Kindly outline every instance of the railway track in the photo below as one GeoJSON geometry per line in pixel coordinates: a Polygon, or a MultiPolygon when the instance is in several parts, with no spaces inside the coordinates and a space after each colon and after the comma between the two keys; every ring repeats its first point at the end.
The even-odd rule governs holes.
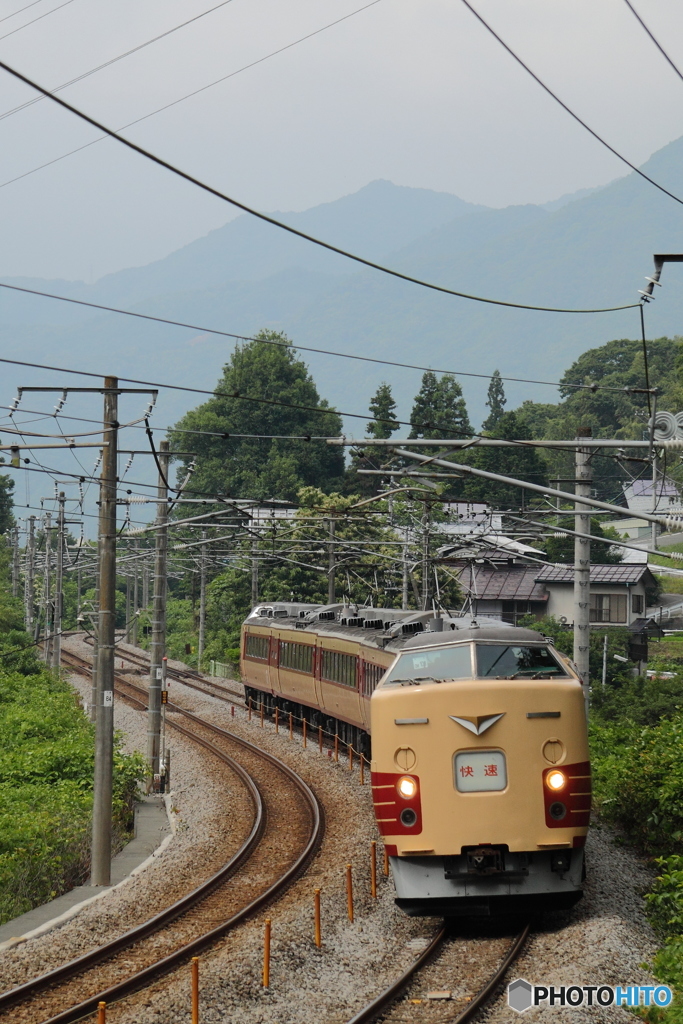
{"type": "MultiPolygon", "coordinates": [[[[249,793],[255,813],[249,834],[233,857],[214,875],[149,920],[113,940],[68,963],[0,995],[0,1021],[15,1024],[70,1024],[95,1011],[99,1001],[115,1002],[147,986],[221,938],[293,883],[314,856],[323,835],[322,813],[316,795],[294,771],[271,754],[175,704],[167,704],[167,724],[198,744],[236,773],[249,793]],[[239,754],[239,763],[231,755],[239,754]]],[[[147,690],[116,674],[114,687],[120,696],[137,708],[146,708],[147,690]]],[[[84,674],[91,672],[89,663],[71,652],[63,651],[64,663],[84,674]]]]}
{"type": "MultiPolygon", "coordinates": [[[[346,1024],[367,1024],[380,1018],[388,1024],[393,1019],[392,1007],[402,992],[419,977],[420,973],[444,948],[448,941],[448,930],[446,925],[442,925],[433,936],[429,944],[401,976],[351,1018],[346,1024]]],[[[450,1005],[439,1001],[432,1004],[436,1009],[436,1019],[453,1024],[464,1024],[473,1020],[494,994],[503,981],[508,970],[523,948],[530,931],[530,924],[526,924],[513,940],[502,960],[472,997],[465,997],[467,1005],[453,1016],[450,1012],[445,1016],[443,1010],[450,1005]]],[[[420,998],[402,1004],[400,1020],[405,1024],[406,1018],[402,1011],[406,1005],[412,1010],[411,1017],[427,1024],[431,1015],[426,1016],[424,1003],[420,998]]],[[[453,969],[449,966],[448,973],[451,978],[453,969]]]]}
{"type": "MultiPolygon", "coordinates": [[[[190,669],[178,669],[168,667],[167,675],[181,682],[185,685],[207,695],[242,705],[245,704],[244,693],[206,678],[201,674],[190,669]]],[[[149,659],[145,655],[124,650],[117,649],[115,657],[149,671],[150,664],[149,659]]],[[[90,644],[93,642],[86,639],[84,642],[90,644]]]]}

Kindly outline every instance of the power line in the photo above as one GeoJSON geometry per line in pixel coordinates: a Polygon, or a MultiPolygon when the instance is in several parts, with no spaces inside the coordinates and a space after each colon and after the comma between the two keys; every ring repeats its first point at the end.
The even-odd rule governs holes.
{"type": "Polygon", "coordinates": [[[633,303],[610,307],[586,309],[574,309],[538,306],[492,299],[465,293],[426,281],[387,267],[334,245],[284,223],[231,197],[119,134],[66,101],[52,93],[7,64],[0,61],[0,67],[18,80],[29,86],[79,118],[138,154],[202,190],[259,219],[304,240],[365,266],[390,276],[436,292],[488,304],[528,310],[562,313],[599,313],[635,308],[639,303],[633,303]]]}
{"type": "Polygon", "coordinates": [[[678,203],[683,205],[683,200],[658,183],[626,158],[593,129],[563,101],[545,83],[516,53],[496,32],[475,9],[467,0],[460,0],[499,43],[513,58],[542,88],[549,95],[578,123],[623,163],[645,180],[678,203]]]}
{"type": "MultiPolygon", "coordinates": [[[[240,68],[178,98],[122,126],[117,130],[122,131],[187,100],[309,39],[375,5],[381,0],[372,0],[370,3],[280,48],[240,68]]],[[[76,154],[105,139],[106,135],[80,146],[0,184],[0,188],[4,187],[76,154]]]]}
{"type": "MultiPolygon", "coordinates": [[[[134,47],[115,57],[55,87],[53,91],[57,92],[69,87],[133,54],[138,52],[156,42],[169,36],[190,24],[223,7],[234,0],[222,0],[222,2],[207,10],[134,47]]],[[[26,108],[42,101],[46,97],[40,96],[32,99],[0,114],[0,120],[7,118],[26,108]]]]}
{"type": "Polygon", "coordinates": [[[679,69],[649,28],[630,2],[630,0],[624,0],[627,6],[630,10],[643,29],[680,79],[683,81],[683,74],[679,69]]]}
{"type": "MultiPolygon", "coordinates": [[[[376,358],[306,346],[290,342],[284,342],[253,336],[249,336],[160,317],[129,310],[86,301],[28,288],[0,282],[0,288],[33,295],[145,320],[231,338],[239,341],[254,342],[346,359],[420,371],[485,379],[489,379],[491,374],[449,370],[376,358]]],[[[625,389],[594,384],[579,384],[547,381],[534,379],[501,376],[501,380],[508,382],[518,382],[560,388],[570,388],[578,390],[607,390],[621,393],[625,389]]],[[[38,364],[9,360],[0,361],[14,362],[18,365],[37,366],[38,364]]],[[[635,303],[630,306],[618,308],[641,308],[641,303],[635,303]]],[[[40,367],[46,369],[61,370],[55,367],[40,367]]],[[[77,372],[64,369],[63,372],[77,372]]]]}
{"type": "Polygon", "coordinates": [[[21,26],[20,26],[0,37],[0,41],[5,39],[19,32],[37,22],[45,18],[73,2],[73,0],[66,0],[57,7],[40,15],[21,26]]]}
{"type": "Polygon", "coordinates": [[[1,23],[14,17],[28,9],[44,1],[42,0],[32,0],[32,2],[12,13],[1,18],[0,19],[0,23],[1,23]]]}

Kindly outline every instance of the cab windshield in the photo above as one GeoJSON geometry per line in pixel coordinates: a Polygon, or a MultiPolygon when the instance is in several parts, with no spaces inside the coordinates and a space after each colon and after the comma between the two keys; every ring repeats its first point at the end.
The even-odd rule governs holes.
{"type": "Polygon", "coordinates": [[[384,685],[417,685],[447,680],[472,679],[471,650],[469,643],[458,645],[438,647],[426,650],[419,650],[402,653],[385,680],[384,685]]]}
{"type": "Polygon", "coordinates": [[[539,646],[516,646],[504,644],[476,644],[477,678],[494,678],[499,679],[567,677],[568,673],[553,653],[550,648],[539,646]]]}

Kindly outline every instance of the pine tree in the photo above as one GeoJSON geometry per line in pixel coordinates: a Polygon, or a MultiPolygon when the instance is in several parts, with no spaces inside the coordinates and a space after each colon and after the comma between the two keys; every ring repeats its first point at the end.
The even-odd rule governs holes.
{"type": "Polygon", "coordinates": [[[502,379],[499,370],[495,369],[489,384],[486,405],[490,411],[488,416],[482,425],[482,431],[493,431],[504,414],[504,408],[506,404],[506,399],[502,379]]]}
{"type": "Polygon", "coordinates": [[[366,432],[369,436],[380,439],[388,439],[392,433],[398,429],[399,424],[394,415],[396,408],[396,403],[393,398],[390,385],[383,381],[370,401],[369,410],[374,418],[367,425],[366,432]]]}
{"type": "Polygon", "coordinates": [[[469,437],[473,431],[469,419],[461,387],[452,375],[445,374],[439,380],[434,372],[428,370],[423,376],[420,390],[416,396],[410,418],[412,427],[409,437],[416,438],[469,437]]]}

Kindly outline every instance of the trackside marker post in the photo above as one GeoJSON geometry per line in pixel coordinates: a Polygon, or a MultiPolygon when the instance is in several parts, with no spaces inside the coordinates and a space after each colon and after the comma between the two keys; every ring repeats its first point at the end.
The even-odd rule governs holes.
{"type": "Polygon", "coordinates": [[[372,840],[371,843],[371,862],[370,866],[371,870],[371,898],[377,898],[377,876],[376,853],[376,841],[372,840]]]}
{"type": "Polygon", "coordinates": [[[269,988],[270,974],[270,960],[271,938],[271,919],[266,919],[264,929],[264,947],[263,970],[263,979],[262,984],[263,988],[269,988]]]}
{"type": "Polygon", "coordinates": [[[199,1024],[199,957],[193,957],[191,961],[191,994],[192,1004],[191,1015],[192,1024],[199,1024]]]}
{"type": "Polygon", "coordinates": [[[279,732],[279,709],[280,708],[276,707],[275,712],[275,731],[277,735],[279,732]]]}
{"type": "Polygon", "coordinates": [[[362,752],[360,755],[360,785],[364,785],[364,766],[365,758],[362,752]]]}
{"type": "Polygon", "coordinates": [[[260,702],[260,727],[263,728],[264,726],[264,703],[262,699],[260,702]]]}
{"type": "Polygon", "coordinates": [[[98,1009],[97,1024],[106,1024],[106,1002],[100,1001],[98,1004],[98,1009]]]}
{"type": "Polygon", "coordinates": [[[385,845],[384,849],[383,868],[383,873],[385,877],[389,877],[389,860],[387,850],[385,845]]]}
{"type": "Polygon", "coordinates": [[[314,889],[314,928],[315,944],[317,948],[320,948],[322,944],[321,937],[321,924],[320,889],[314,889]]]}
{"type": "Polygon", "coordinates": [[[323,730],[322,725],[319,725],[318,730],[318,739],[319,751],[322,752],[323,750],[323,730]]]}
{"type": "Polygon", "coordinates": [[[307,748],[307,721],[304,717],[302,723],[303,744],[303,748],[307,748]]]}
{"type": "Polygon", "coordinates": [[[293,714],[291,711],[289,714],[289,736],[290,742],[293,738],[293,714]]]}
{"type": "Polygon", "coordinates": [[[352,870],[352,866],[349,862],[346,867],[346,880],[347,902],[347,907],[348,919],[352,924],[354,920],[353,888],[352,870]]]}
{"type": "Polygon", "coordinates": [[[338,733],[335,733],[334,746],[334,758],[335,762],[338,762],[339,756],[339,737],[338,733]]]}
{"type": "Polygon", "coordinates": [[[351,743],[348,744],[349,762],[349,770],[353,771],[353,747],[351,743]]]}

